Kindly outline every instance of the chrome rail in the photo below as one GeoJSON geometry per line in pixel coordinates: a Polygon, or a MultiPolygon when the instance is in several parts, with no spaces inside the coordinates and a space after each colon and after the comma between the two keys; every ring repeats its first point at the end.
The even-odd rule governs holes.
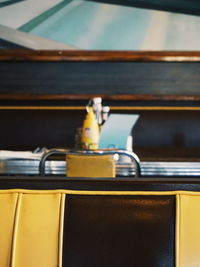
{"type": "Polygon", "coordinates": [[[135,153],[124,150],[113,150],[109,151],[99,150],[94,151],[90,150],[78,151],[71,151],[63,149],[51,149],[43,155],[40,161],[39,166],[39,175],[41,176],[45,176],[45,163],[48,157],[52,156],[53,155],[81,155],[79,156],[88,155],[118,155],[127,156],[134,162],[135,166],[135,178],[137,178],[141,176],[141,172],[140,161],[138,157],[135,153]]]}
{"type": "MultiPolygon", "coordinates": [[[[150,177],[171,178],[176,177],[200,178],[200,162],[186,162],[152,161],[140,161],[141,177],[150,177]]],[[[39,165],[40,159],[17,159],[14,158],[10,159],[0,159],[0,176],[25,176],[30,177],[39,175],[39,165]]],[[[45,172],[46,176],[66,176],[67,170],[66,161],[63,159],[56,160],[54,159],[47,159],[45,163],[45,172]]],[[[135,168],[133,162],[123,162],[119,160],[115,162],[116,172],[116,176],[122,178],[135,176],[135,168]]]]}

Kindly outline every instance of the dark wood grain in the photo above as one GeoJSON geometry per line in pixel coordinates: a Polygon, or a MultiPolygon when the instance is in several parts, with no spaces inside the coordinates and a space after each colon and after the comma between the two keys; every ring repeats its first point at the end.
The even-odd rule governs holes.
{"type": "Polygon", "coordinates": [[[105,100],[122,101],[200,101],[200,95],[149,95],[145,94],[141,95],[137,94],[138,95],[122,95],[116,95],[110,94],[112,95],[104,94],[72,94],[0,94],[0,100],[89,100],[95,97],[102,97],[104,101],[105,100]]]}
{"type": "Polygon", "coordinates": [[[56,51],[41,51],[19,50],[0,50],[0,61],[75,61],[73,62],[80,61],[95,61],[99,62],[112,61],[119,61],[119,62],[123,61],[125,62],[129,61],[150,62],[200,62],[200,51],[80,51],[62,51],[64,50],[56,51]]]}
{"type": "Polygon", "coordinates": [[[103,98],[116,100],[129,99],[144,99],[144,94],[147,99],[169,99],[173,100],[173,95],[179,99],[190,99],[194,100],[194,96],[199,99],[200,77],[200,62],[133,62],[87,62],[68,62],[64,61],[58,62],[29,62],[25,61],[21,62],[17,61],[4,62],[0,61],[0,94],[5,95],[13,94],[26,95],[51,95],[48,97],[52,98],[52,95],[62,98],[68,95],[68,99],[87,99],[95,95],[103,96],[103,98]]]}
{"type": "Polygon", "coordinates": [[[200,51],[189,52],[183,51],[159,51],[88,51],[45,51],[11,50],[0,50],[0,100],[47,100],[51,101],[56,100],[60,101],[65,100],[87,100],[100,95],[104,100],[118,101],[200,101],[200,51]]]}

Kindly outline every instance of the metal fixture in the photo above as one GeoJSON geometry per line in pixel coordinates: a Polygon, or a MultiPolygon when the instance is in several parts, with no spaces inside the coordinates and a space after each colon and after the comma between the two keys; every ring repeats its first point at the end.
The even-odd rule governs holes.
{"type": "Polygon", "coordinates": [[[124,150],[98,150],[94,151],[90,150],[76,151],[71,151],[64,149],[51,149],[42,156],[39,166],[39,172],[40,176],[45,176],[45,163],[48,157],[52,156],[53,155],[114,155],[119,155],[127,156],[134,162],[135,166],[135,178],[137,178],[141,176],[141,174],[140,161],[138,157],[135,153],[124,150]]]}

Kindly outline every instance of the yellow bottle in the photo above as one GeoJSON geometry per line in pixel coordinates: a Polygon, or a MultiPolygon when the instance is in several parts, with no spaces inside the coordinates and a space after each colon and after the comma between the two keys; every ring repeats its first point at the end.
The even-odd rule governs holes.
{"type": "Polygon", "coordinates": [[[84,149],[98,149],[99,137],[99,126],[95,115],[92,107],[89,107],[88,112],[85,119],[83,123],[82,132],[81,142],[83,150],[84,149]]]}

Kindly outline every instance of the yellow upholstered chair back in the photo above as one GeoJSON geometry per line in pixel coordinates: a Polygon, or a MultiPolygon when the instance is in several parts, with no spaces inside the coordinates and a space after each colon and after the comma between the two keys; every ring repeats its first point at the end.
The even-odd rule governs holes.
{"type": "MultiPolygon", "coordinates": [[[[200,266],[200,232],[199,228],[200,222],[200,192],[171,191],[167,192],[133,191],[84,191],[62,190],[17,190],[0,190],[0,267],[62,267],[63,247],[63,232],[65,227],[64,216],[68,223],[70,214],[64,215],[65,210],[65,206],[69,204],[71,197],[76,203],[74,212],[70,213],[77,215],[80,221],[81,215],[87,222],[91,221],[85,218],[90,215],[90,219],[93,218],[91,213],[87,215],[88,202],[81,202],[85,197],[95,205],[100,201],[97,207],[101,207],[101,205],[109,205],[109,214],[104,214],[95,224],[104,225],[104,219],[110,222],[106,218],[112,214],[112,208],[117,212],[117,208],[121,208],[124,204],[123,212],[128,212],[122,225],[126,228],[126,222],[131,231],[134,220],[140,220],[146,228],[151,227],[153,222],[158,223],[158,218],[162,223],[162,219],[155,209],[157,202],[160,208],[168,203],[165,197],[170,196],[175,205],[172,209],[175,217],[170,215],[165,218],[172,218],[166,223],[172,225],[175,235],[170,245],[171,248],[175,247],[175,257],[176,267],[196,267],[200,266]],[[157,217],[152,217],[152,213],[149,213],[149,209],[152,203],[152,197],[154,198],[155,204],[152,208],[157,217]],[[108,202],[108,196],[112,196],[111,202],[108,202]],[[129,218],[135,218],[130,225],[129,218]],[[118,207],[113,203],[119,203],[118,207]],[[118,198],[119,202],[113,200],[118,198]],[[106,196],[107,201],[103,201],[106,196]],[[83,203],[87,203],[85,207],[83,203]]],[[[120,219],[117,214],[113,213],[118,219],[115,223],[120,225],[120,219]]],[[[94,210],[97,217],[99,209],[94,210]]],[[[78,231],[87,229],[86,225],[78,231]]],[[[86,234],[90,235],[90,226],[86,234]]],[[[151,241],[151,246],[154,246],[154,240],[151,241]]],[[[102,206],[101,213],[105,208],[102,206]]],[[[68,246],[70,241],[67,238],[68,246]]],[[[100,248],[102,244],[97,244],[100,248]]],[[[87,259],[91,255],[86,255],[87,259]]],[[[74,266],[72,261],[70,266],[74,266]]],[[[132,241],[137,243],[137,240],[132,241]]],[[[132,253],[139,253],[134,251],[132,253]]],[[[110,229],[112,230],[112,224],[110,229]]]]}
{"type": "Polygon", "coordinates": [[[42,193],[33,191],[29,193],[1,191],[0,196],[0,266],[3,267],[58,267],[62,267],[62,243],[63,219],[65,194],[57,193],[42,193]]]}

